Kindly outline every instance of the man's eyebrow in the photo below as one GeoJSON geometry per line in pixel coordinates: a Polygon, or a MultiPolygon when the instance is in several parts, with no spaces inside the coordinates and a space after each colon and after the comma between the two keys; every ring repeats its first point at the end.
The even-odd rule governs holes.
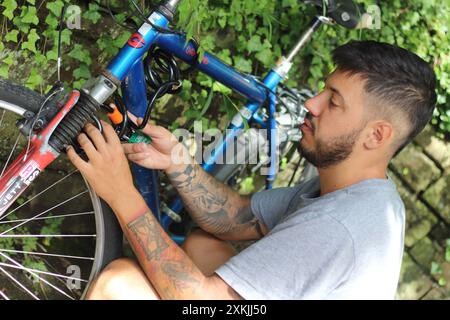
{"type": "Polygon", "coordinates": [[[335,93],[342,97],[343,100],[343,97],[339,90],[337,88],[330,86],[328,86],[330,90],[331,90],[335,93]]]}
{"type": "Polygon", "coordinates": [[[327,87],[334,93],[335,93],[341,97],[344,103],[344,107],[346,103],[345,104],[345,100],[343,96],[338,89],[330,85],[325,82],[326,86],[327,87]]]}

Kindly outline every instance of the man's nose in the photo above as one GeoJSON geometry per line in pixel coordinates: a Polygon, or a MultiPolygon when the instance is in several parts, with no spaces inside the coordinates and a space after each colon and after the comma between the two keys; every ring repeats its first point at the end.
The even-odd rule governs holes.
{"type": "Polygon", "coordinates": [[[304,105],[305,107],[313,117],[318,117],[322,111],[325,105],[326,105],[327,99],[325,92],[322,92],[316,96],[307,100],[304,105]]]}

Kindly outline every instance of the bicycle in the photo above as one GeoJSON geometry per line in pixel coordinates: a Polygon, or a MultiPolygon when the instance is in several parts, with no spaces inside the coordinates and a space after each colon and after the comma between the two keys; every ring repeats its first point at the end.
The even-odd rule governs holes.
{"type": "MultiPolygon", "coordinates": [[[[124,140],[132,139],[148,122],[153,103],[164,94],[173,94],[180,91],[181,72],[174,57],[190,65],[189,71],[197,70],[206,74],[247,98],[248,102],[231,121],[228,133],[202,165],[205,170],[225,182],[236,176],[247,163],[217,164],[218,158],[226,152],[233,140],[266,141],[269,151],[266,182],[266,188],[271,188],[277,169],[278,146],[284,154],[291,144],[301,138],[300,126],[307,114],[303,102],[311,96],[311,92],[291,89],[280,85],[293,65],[292,60],[309,41],[322,24],[336,24],[354,29],[360,21],[359,7],[350,0],[329,1],[326,7],[321,0],[306,1],[323,9],[323,14],[316,17],[287,56],[282,58],[263,80],[233,69],[207,51],[199,62],[198,43],[194,40],[186,41],[185,33],[169,29],[180,0],[169,0],[162,4],[147,17],[133,0],[136,11],[143,21],[142,25],[131,37],[119,53],[99,76],[88,81],[82,90],[67,93],[59,82],[45,97],[8,81],[0,80],[0,134],[5,137],[4,143],[14,145],[9,153],[0,155],[3,163],[0,178],[0,228],[0,245],[0,271],[9,282],[0,281],[0,297],[10,299],[9,291],[15,294],[14,298],[82,298],[93,278],[108,263],[121,255],[122,235],[112,212],[90,189],[83,179],[60,160],[66,145],[72,144],[87,122],[93,122],[101,129],[96,113],[101,110],[112,112],[105,102],[113,96],[122,118],[115,123],[116,133],[124,140]],[[66,199],[42,210],[43,203],[57,198],[54,191],[57,187],[66,199]],[[55,272],[75,266],[73,260],[82,270],[75,276],[55,272]],[[47,234],[41,231],[55,226],[63,230],[70,230],[67,234],[47,234]],[[127,111],[145,119],[139,127],[128,119],[127,111]],[[244,130],[248,122],[267,130],[267,137],[255,130],[244,130]],[[54,181],[46,189],[39,186],[41,173],[51,176],[44,179],[54,181]],[[92,257],[76,255],[77,249],[89,245],[92,257]],[[57,249],[63,246],[70,248],[71,254],[49,253],[49,249],[57,249]],[[75,206],[75,200],[87,196],[90,204],[88,209],[82,204],[75,206]],[[58,215],[52,213],[57,208],[65,212],[76,209],[74,213],[58,215]],[[38,279],[34,286],[27,287],[29,278],[38,279]],[[86,226],[85,230],[72,230],[71,225],[86,226]],[[81,285],[70,287],[66,281],[78,281],[81,285]],[[154,90],[147,100],[147,84],[154,90]],[[39,268],[37,257],[46,257],[39,260],[46,266],[39,268]],[[39,210],[38,214],[30,214],[31,209],[39,210]],[[266,103],[267,115],[261,112],[266,103]],[[28,200],[23,196],[25,189],[28,193],[28,200]],[[123,95],[116,94],[120,87],[123,95]],[[67,197],[69,191],[76,195],[67,197]],[[168,79],[163,81],[163,72],[168,79]],[[31,243],[25,239],[35,239],[31,243]]],[[[132,165],[137,186],[165,230],[170,230],[173,221],[180,222],[182,204],[179,198],[169,206],[160,204],[157,172],[132,165]]],[[[244,158],[248,158],[252,148],[244,143],[244,158]]],[[[173,239],[182,243],[184,236],[172,234],[173,239]]]]}

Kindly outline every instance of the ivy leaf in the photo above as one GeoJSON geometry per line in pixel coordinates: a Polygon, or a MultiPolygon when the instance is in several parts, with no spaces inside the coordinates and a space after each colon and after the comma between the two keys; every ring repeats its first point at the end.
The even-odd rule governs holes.
{"type": "MultiPolygon", "coordinates": [[[[232,94],[232,90],[224,85],[218,82],[214,82],[212,88],[214,92],[219,92],[223,94],[230,95],[232,94]]],[[[210,99],[209,96],[208,99],[210,99]]]]}
{"type": "Polygon", "coordinates": [[[0,77],[3,78],[8,78],[9,76],[9,66],[6,64],[1,63],[0,66],[0,77]]]}
{"type": "Polygon", "coordinates": [[[91,75],[89,67],[85,64],[81,64],[78,68],[74,70],[73,74],[76,79],[88,79],[92,76],[91,75]]]}
{"type": "Polygon", "coordinates": [[[13,20],[14,25],[20,30],[20,32],[24,33],[28,33],[30,29],[30,24],[28,23],[24,23],[21,17],[19,16],[15,16],[13,20]]]}
{"type": "Polygon", "coordinates": [[[261,40],[259,35],[253,35],[248,42],[247,46],[247,50],[250,52],[248,53],[260,51],[259,50],[263,47],[262,46],[261,40]]]}
{"type": "Polygon", "coordinates": [[[43,79],[38,69],[34,68],[31,71],[31,72],[28,79],[27,80],[26,84],[29,88],[34,89],[36,89],[43,81],[43,79]]]}
{"type": "Polygon", "coordinates": [[[37,15],[36,7],[31,6],[27,6],[25,10],[25,13],[22,19],[22,22],[25,23],[37,25],[39,23],[39,19],[37,15]]]}
{"type": "Polygon", "coordinates": [[[265,66],[267,66],[271,65],[273,58],[273,56],[271,50],[267,48],[265,48],[257,53],[255,56],[258,60],[262,62],[265,66]]]}
{"type": "Polygon", "coordinates": [[[14,53],[9,54],[5,59],[4,58],[2,62],[9,66],[13,65],[15,61],[14,57],[13,59],[14,53]]]}
{"type": "Polygon", "coordinates": [[[220,27],[223,28],[226,26],[227,20],[227,15],[224,9],[221,8],[218,13],[218,17],[219,16],[217,21],[220,27]]]}
{"type": "Polygon", "coordinates": [[[118,48],[115,46],[113,46],[110,44],[114,42],[114,40],[110,35],[106,34],[103,33],[97,41],[98,42],[96,42],[98,46],[102,51],[102,52],[107,54],[109,56],[113,56],[118,53],[118,48]]]}
{"type": "Polygon", "coordinates": [[[47,60],[53,60],[57,61],[58,56],[57,47],[55,46],[54,48],[46,53],[46,56],[47,60]]]}
{"type": "Polygon", "coordinates": [[[50,14],[46,16],[45,22],[46,24],[53,29],[57,29],[58,27],[59,22],[57,18],[54,15],[50,14]]]}
{"type": "MultiPolygon", "coordinates": [[[[71,39],[72,31],[68,29],[64,29],[62,32],[61,37],[61,43],[64,44],[70,45],[71,43],[71,39]]],[[[56,33],[57,38],[58,37],[58,33],[56,33]]]]}
{"type": "Polygon", "coordinates": [[[46,7],[54,16],[59,17],[61,14],[62,9],[64,5],[65,4],[61,1],[53,1],[46,4],[46,7]]]}
{"type": "Polygon", "coordinates": [[[90,55],[90,52],[81,45],[77,43],[69,54],[69,56],[81,62],[83,62],[87,64],[88,65],[90,65],[92,62],[90,55]]]}
{"type": "Polygon", "coordinates": [[[234,60],[235,61],[234,65],[237,70],[247,73],[251,73],[252,71],[252,65],[251,61],[247,60],[241,56],[236,56],[234,60]]]}
{"type": "Polygon", "coordinates": [[[31,29],[31,30],[28,35],[27,40],[26,42],[22,43],[21,49],[26,49],[34,53],[38,52],[37,51],[36,46],[36,41],[40,38],[36,31],[36,29],[31,29]]]}
{"type": "Polygon", "coordinates": [[[83,14],[83,17],[88,20],[92,21],[93,23],[97,23],[101,16],[99,12],[98,13],[99,7],[97,4],[91,4],[93,3],[89,4],[89,10],[83,14]]]}
{"type": "Polygon", "coordinates": [[[7,41],[13,42],[17,43],[18,41],[18,37],[19,31],[17,30],[12,30],[6,34],[5,39],[7,41]]]}
{"type": "Polygon", "coordinates": [[[2,4],[2,6],[6,9],[1,13],[10,20],[12,20],[14,16],[14,11],[17,7],[17,2],[14,0],[4,0],[2,4]]]}

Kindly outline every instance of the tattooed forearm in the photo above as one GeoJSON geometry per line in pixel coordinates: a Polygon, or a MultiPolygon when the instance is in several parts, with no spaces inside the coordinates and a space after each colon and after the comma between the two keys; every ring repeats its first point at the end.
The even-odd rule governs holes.
{"type": "Polygon", "coordinates": [[[251,230],[255,238],[259,238],[263,236],[260,223],[254,216],[251,211],[249,199],[242,197],[235,191],[226,185],[205,172],[199,165],[193,164],[185,166],[184,170],[170,173],[168,175],[173,184],[177,189],[193,219],[205,230],[216,235],[236,234],[246,230],[251,230]]]}
{"type": "Polygon", "coordinates": [[[153,214],[146,204],[144,199],[138,192],[127,194],[113,209],[126,236],[135,254],[153,289],[157,291],[159,298],[165,299],[235,299],[234,290],[216,275],[205,276],[183,249],[178,246],[162,228],[153,214]]]}
{"type": "Polygon", "coordinates": [[[132,221],[127,224],[127,234],[129,235],[130,243],[137,254],[137,256],[142,258],[142,262],[147,273],[159,295],[163,298],[168,299],[176,299],[188,296],[194,296],[201,286],[204,276],[189,258],[164,232],[157,222],[154,216],[149,212],[132,221]]]}
{"type": "Polygon", "coordinates": [[[133,221],[128,224],[128,228],[134,235],[141,248],[145,254],[147,260],[160,260],[162,252],[168,248],[167,242],[159,235],[159,231],[157,227],[156,222],[148,215],[150,214],[146,214],[133,221]]]}
{"type": "Polygon", "coordinates": [[[161,267],[163,272],[169,277],[169,281],[171,282],[172,286],[178,290],[183,290],[193,286],[197,286],[200,285],[200,281],[193,276],[194,273],[193,266],[182,262],[183,261],[167,261],[162,263],[161,267]],[[185,268],[189,266],[191,268],[185,268]]]}

